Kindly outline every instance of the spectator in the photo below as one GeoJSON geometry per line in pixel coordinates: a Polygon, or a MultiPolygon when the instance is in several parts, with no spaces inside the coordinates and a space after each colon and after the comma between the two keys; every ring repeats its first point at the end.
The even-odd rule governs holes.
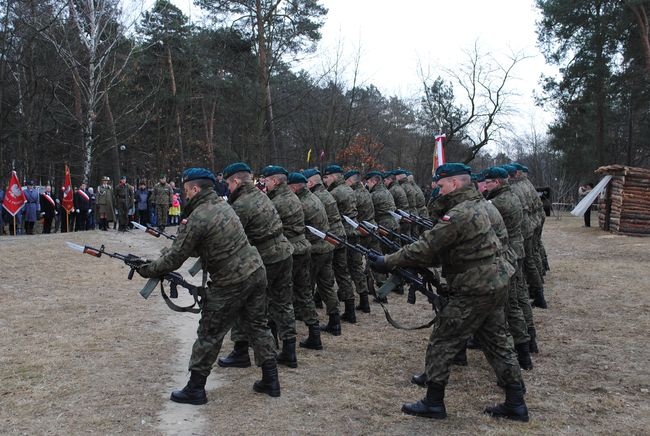
{"type": "Polygon", "coordinates": [[[178,225],[179,221],[179,217],[181,212],[180,201],[180,194],[173,194],[172,204],[171,205],[169,211],[170,225],[178,225]]]}
{"type": "Polygon", "coordinates": [[[75,231],[83,231],[87,230],[87,219],[91,209],[91,205],[90,198],[87,192],[86,193],[87,185],[83,182],[78,189],[74,192],[73,199],[75,211],[75,231]]]}
{"type": "Polygon", "coordinates": [[[138,218],[139,223],[143,225],[147,225],[149,221],[149,198],[150,194],[148,190],[144,181],[140,182],[138,190],[135,193],[135,199],[138,218]]]}
{"type": "Polygon", "coordinates": [[[227,184],[223,179],[223,175],[222,173],[218,173],[216,177],[217,178],[217,182],[215,184],[215,190],[219,196],[223,197],[227,197],[229,194],[228,186],[227,184]]]}
{"type": "Polygon", "coordinates": [[[25,225],[25,233],[29,235],[34,235],[34,226],[39,216],[40,210],[39,194],[38,189],[35,189],[33,180],[29,180],[27,183],[27,188],[23,190],[27,201],[23,209],[25,225]]]}
{"type": "Polygon", "coordinates": [[[52,193],[52,189],[51,185],[47,184],[44,191],[40,197],[40,208],[41,212],[40,214],[43,219],[43,228],[42,233],[47,234],[51,233],[52,222],[58,213],[57,208],[57,204],[52,193]]]}
{"type": "Polygon", "coordinates": [[[90,208],[87,219],[87,224],[86,228],[89,230],[95,230],[95,216],[96,202],[96,198],[93,187],[88,187],[87,192],[90,199],[90,208]]]}
{"type": "MultiPolygon", "coordinates": [[[[580,201],[590,193],[593,188],[593,183],[587,183],[587,184],[580,186],[578,191],[579,201],[580,201]]],[[[584,227],[590,227],[591,203],[586,210],[583,216],[584,220],[584,227]]]]}

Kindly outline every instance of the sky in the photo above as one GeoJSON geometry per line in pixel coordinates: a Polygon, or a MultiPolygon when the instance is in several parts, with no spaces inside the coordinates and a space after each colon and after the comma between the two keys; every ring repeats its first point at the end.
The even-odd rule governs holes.
{"type": "MultiPolygon", "coordinates": [[[[540,92],[539,78],[542,73],[555,75],[555,69],[546,64],[536,45],[535,21],[540,17],[533,0],[400,0],[319,0],[329,10],[322,30],[322,36],[315,53],[302,59],[299,66],[318,76],[332,64],[338,51],[344,68],[343,76],[351,86],[355,61],[359,57],[358,84],[366,85],[373,84],[386,96],[398,96],[406,99],[415,98],[422,94],[422,82],[420,76],[420,65],[428,77],[445,76],[444,68],[453,70],[467,60],[467,53],[476,45],[481,53],[488,54],[504,65],[508,63],[508,56],[514,53],[524,53],[527,58],[518,63],[509,82],[510,90],[517,95],[510,100],[516,114],[509,119],[518,132],[529,132],[533,124],[538,132],[544,132],[553,117],[551,113],[535,106],[533,95],[540,92]]],[[[175,4],[196,20],[201,15],[197,8],[191,7],[192,0],[173,0],[175,4]]]]}

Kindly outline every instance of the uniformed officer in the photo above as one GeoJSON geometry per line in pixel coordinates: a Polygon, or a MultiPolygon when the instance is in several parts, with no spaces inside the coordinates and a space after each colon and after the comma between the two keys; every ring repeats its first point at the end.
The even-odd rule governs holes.
{"type": "Polygon", "coordinates": [[[199,255],[203,269],[209,273],[210,277],[203,302],[199,325],[189,364],[190,380],[184,388],[171,393],[171,401],[193,404],[205,404],[207,400],[205,389],[206,380],[218,355],[225,335],[233,326],[237,318],[243,319],[248,336],[252,342],[257,365],[262,367],[262,380],[254,382],[253,388],[256,392],[265,393],[276,398],[281,395],[272,337],[267,326],[265,293],[266,277],[262,260],[257,249],[250,245],[237,214],[212,188],[216,179],[210,171],[200,168],[189,168],[183,172],[186,218],[180,222],[176,239],[168,251],[156,260],[139,268],[138,272],[144,277],[156,277],[174,271],[181,266],[188,257],[199,255]]]}
{"type": "Polygon", "coordinates": [[[101,183],[97,189],[97,203],[100,230],[108,231],[108,221],[115,221],[114,208],[115,203],[113,190],[109,184],[110,178],[106,176],[101,178],[101,183]]]}
{"type": "Polygon", "coordinates": [[[431,230],[424,232],[418,241],[403,248],[395,253],[379,257],[372,263],[373,267],[386,271],[398,266],[427,266],[439,261],[441,265],[449,287],[448,302],[438,315],[429,342],[426,355],[426,369],[427,393],[425,398],[415,403],[403,405],[402,410],[408,414],[439,419],[445,418],[444,391],[449,377],[451,361],[472,333],[480,339],[486,357],[495,371],[499,383],[506,388],[506,403],[484,409],[486,413],[492,416],[528,422],[528,412],[524,399],[523,381],[512,342],[508,341],[504,311],[509,275],[507,262],[499,256],[501,244],[493,228],[484,204],[484,199],[471,184],[470,168],[461,163],[447,163],[436,169],[442,196],[437,201],[441,218],[431,230]]]}
{"type": "Polygon", "coordinates": [[[119,184],[115,189],[115,196],[118,213],[118,221],[119,225],[118,230],[123,232],[127,232],[127,226],[129,222],[129,214],[134,205],[134,189],[129,183],[128,185],[126,176],[121,176],[119,184]]]}

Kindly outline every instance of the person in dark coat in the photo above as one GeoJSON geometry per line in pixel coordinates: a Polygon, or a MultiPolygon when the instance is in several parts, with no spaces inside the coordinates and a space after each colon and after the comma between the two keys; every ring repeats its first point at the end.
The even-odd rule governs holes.
{"type": "Polygon", "coordinates": [[[88,215],[91,210],[91,205],[90,198],[87,192],[86,193],[87,185],[83,182],[78,189],[74,193],[73,199],[76,216],[75,217],[75,231],[84,231],[87,229],[86,227],[88,215]]]}
{"type": "Polygon", "coordinates": [[[29,235],[34,235],[34,225],[38,218],[40,209],[39,194],[38,189],[35,188],[33,179],[27,182],[27,188],[23,190],[27,201],[23,209],[25,228],[25,233],[29,235]]]}
{"type": "Polygon", "coordinates": [[[58,213],[57,208],[57,204],[53,194],[52,193],[52,187],[49,184],[45,186],[44,192],[40,196],[40,214],[43,219],[43,227],[42,234],[50,234],[51,230],[52,222],[58,213]]]}

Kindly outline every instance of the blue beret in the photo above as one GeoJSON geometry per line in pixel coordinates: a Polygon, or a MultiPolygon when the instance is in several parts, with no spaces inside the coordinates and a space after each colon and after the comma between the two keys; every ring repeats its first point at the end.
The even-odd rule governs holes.
{"type": "Polygon", "coordinates": [[[282,174],[286,176],[288,175],[288,171],[282,167],[274,165],[269,165],[262,169],[261,174],[264,177],[268,177],[273,175],[282,174]]]}
{"type": "Polygon", "coordinates": [[[385,171],[383,174],[383,177],[386,178],[394,176],[394,172],[390,170],[389,171],[385,171]]]}
{"type": "Polygon", "coordinates": [[[319,170],[315,168],[310,168],[302,171],[302,174],[308,179],[313,176],[315,175],[319,175],[321,174],[319,170]]]}
{"type": "Polygon", "coordinates": [[[407,174],[407,171],[401,168],[399,168],[391,171],[392,175],[396,175],[407,174]]]}
{"type": "Polygon", "coordinates": [[[511,165],[517,169],[517,171],[524,171],[525,166],[519,163],[515,162],[514,162],[509,165],[511,165]]]}
{"type": "Polygon", "coordinates": [[[506,170],[509,176],[513,176],[516,175],[517,169],[514,165],[508,164],[504,164],[506,165],[502,165],[502,168],[506,170]]]}
{"type": "Polygon", "coordinates": [[[486,178],[482,172],[477,172],[479,173],[472,173],[471,176],[471,180],[474,182],[484,182],[486,178]]]}
{"type": "Polygon", "coordinates": [[[307,179],[304,174],[297,172],[293,172],[288,174],[288,184],[290,184],[307,183],[307,179]]]}
{"type": "Polygon", "coordinates": [[[439,180],[443,178],[467,174],[467,175],[471,174],[471,168],[463,163],[447,163],[440,166],[436,169],[436,175],[439,180]]]}
{"type": "Polygon", "coordinates": [[[331,164],[324,169],[323,175],[328,175],[332,174],[343,173],[343,172],[342,168],[338,165],[334,164],[331,164]]]}
{"type": "Polygon", "coordinates": [[[508,174],[507,170],[502,167],[500,167],[495,166],[489,168],[484,171],[485,178],[488,179],[506,179],[508,178],[508,174]]]}
{"type": "Polygon", "coordinates": [[[361,173],[357,170],[355,169],[347,171],[344,175],[344,178],[347,179],[354,175],[358,175],[361,173]]]}
{"type": "Polygon", "coordinates": [[[408,176],[414,175],[413,174],[411,171],[407,170],[405,170],[405,174],[408,176]]]}
{"type": "Polygon", "coordinates": [[[369,171],[364,177],[366,180],[373,177],[379,177],[383,179],[383,173],[379,171],[375,170],[371,171],[369,171]]]}
{"type": "Polygon", "coordinates": [[[223,173],[223,177],[226,179],[233,175],[234,174],[240,172],[245,172],[252,173],[251,168],[246,164],[242,162],[236,162],[238,163],[233,163],[224,168],[223,173]]]}
{"type": "Polygon", "coordinates": [[[529,172],[529,168],[527,166],[523,166],[523,171],[524,173],[528,173],[529,172]]]}
{"type": "Polygon", "coordinates": [[[204,168],[188,168],[183,172],[182,176],[183,182],[186,182],[199,179],[208,179],[215,183],[216,183],[216,178],[212,172],[204,168]]]}

